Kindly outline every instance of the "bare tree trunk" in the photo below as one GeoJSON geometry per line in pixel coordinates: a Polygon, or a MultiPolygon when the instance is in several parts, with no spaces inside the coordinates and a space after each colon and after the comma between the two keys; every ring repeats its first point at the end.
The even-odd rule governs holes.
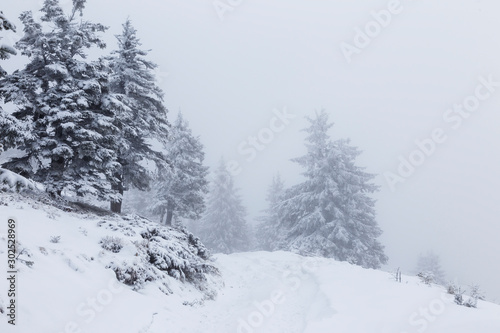
{"type": "Polygon", "coordinates": [[[122,204],[124,190],[122,181],[115,185],[112,185],[113,190],[117,190],[120,194],[122,197],[119,201],[111,201],[110,204],[110,208],[111,212],[120,214],[122,210],[122,204]]]}
{"type": "Polygon", "coordinates": [[[172,226],[173,212],[173,203],[170,201],[168,201],[166,211],[166,219],[165,224],[168,226],[172,226]]]}
{"type": "Polygon", "coordinates": [[[162,210],[160,216],[160,224],[166,224],[166,220],[167,212],[166,208],[162,208],[162,210]]]}

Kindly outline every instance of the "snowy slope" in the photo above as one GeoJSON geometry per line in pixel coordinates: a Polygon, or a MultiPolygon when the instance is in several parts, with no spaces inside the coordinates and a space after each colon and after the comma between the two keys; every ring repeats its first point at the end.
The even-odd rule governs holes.
{"type": "Polygon", "coordinates": [[[409,333],[418,332],[441,333],[500,333],[500,306],[480,301],[477,309],[471,309],[456,305],[442,287],[430,287],[420,283],[418,278],[403,276],[403,283],[398,283],[386,272],[363,269],[359,267],[326,259],[306,258],[286,252],[256,252],[228,255],[217,255],[226,286],[215,302],[206,307],[194,309],[182,308],[174,315],[156,321],[149,332],[166,332],[163,327],[175,327],[174,332],[254,332],[285,333],[302,332],[315,333],[319,332],[352,333],[409,333]]]}
{"type": "MultiPolygon", "coordinates": [[[[248,332],[289,333],[297,332],[402,333],[424,332],[435,333],[500,333],[500,306],[480,301],[476,310],[456,305],[442,287],[423,285],[418,278],[403,276],[403,283],[398,283],[386,272],[370,270],[322,258],[308,258],[285,252],[257,252],[215,256],[224,284],[216,274],[207,275],[208,281],[201,288],[167,276],[161,281],[146,282],[137,292],[131,287],[117,282],[114,271],[105,267],[110,261],[135,256],[133,247],[127,244],[118,254],[103,250],[99,244],[101,237],[115,235],[128,229],[105,228],[101,221],[117,226],[124,221],[117,217],[108,217],[64,212],[55,208],[28,200],[20,201],[18,196],[0,194],[0,212],[0,217],[5,220],[10,216],[15,217],[19,225],[18,237],[22,247],[28,249],[30,257],[21,254],[20,258],[35,262],[31,268],[21,263],[18,285],[20,311],[18,315],[18,325],[13,329],[7,322],[5,314],[0,314],[0,332],[45,333],[80,332],[161,333],[171,332],[202,333],[248,332]],[[50,243],[51,236],[61,236],[58,243],[50,243]]],[[[0,232],[0,270],[6,272],[6,226],[2,221],[0,232]]],[[[5,305],[7,288],[5,279],[0,279],[0,303],[5,305]]]]}
{"type": "MultiPolygon", "coordinates": [[[[0,193],[0,217],[2,221],[0,232],[0,272],[5,277],[7,270],[7,218],[14,218],[17,222],[17,237],[20,254],[18,262],[17,301],[19,307],[17,317],[18,324],[15,329],[8,325],[6,315],[0,313],[0,332],[44,333],[49,332],[139,332],[151,322],[152,314],[167,303],[200,302],[214,297],[220,278],[211,262],[204,260],[204,247],[184,233],[170,228],[157,228],[157,224],[135,216],[121,217],[103,212],[96,214],[82,210],[66,212],[50,205],[15,194],[0,193]],[[120,238],[122,247],[118,253],[104,249],[99,242],[106,237],[120,238]],[[125,284],[118,282],[114,270],[119,270],[123,275],[123,280],[137,282],[125,284]],[[166,262],[170,263],[168,271],[157,269],[166,262]],[[152,252],[165,256],[151,257],[152,252]],[[198,271],[190,271],[188,267],[194,267],[198,271]],[[164,252],[158,250],[160,243],[164,252]],[[214,274],[204,274],[205,270],[214,274]]],[[[5,312],[8,288],[6,279],[2,278],[0,282],[0,307],[5,312]]],[[[75,206],[67,206],[66,210],[75,209],[75,206]]]]}

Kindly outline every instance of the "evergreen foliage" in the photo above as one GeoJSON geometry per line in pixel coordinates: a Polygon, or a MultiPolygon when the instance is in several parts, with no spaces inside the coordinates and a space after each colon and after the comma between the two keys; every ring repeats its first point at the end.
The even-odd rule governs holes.
{"type": "Polygon", "coordinates": [[[3,122],[0,135],[17,133],[13,126],[24,129],[25,133],[9,140],[7,144],[14,145],[25,152],[24,156],[15,158],[4,164],[4,167],[38,182],[44,183],[48,192],[55,196],[67,191],[82,196],[89,194],[102,199],[110,199],[118,196],[109,186],[116,182],[115,175],[119,165],[116,161],[115,145],[117,129],[113,122],[116,102],[108,92],[107,69],[103,61],[86,61],[87,51],[92,47],[104,48],[105,44],[100,35],[107,29],[103,25],[75,18],[78,12],[82,16],[85,0],[73,1],[73,11],[68,15],[63,12],[57,0],[45,0],[41,11],[43,15],[40,22],[35,22],[31,12],[23,12],[20,17],[24,27],[24,35],[15,47],[30,59],[25,68],[5,77],[0,87],[0,94],[4,101],[13,103],[18,107],[12,115],[16,119],[15,123],[3,122]]]}
{"type": "Polygon", "coordinates": [[[268,205],[264,216],[259,217],[259,224],[256,231],[257,243],[258,248],[267,251],[271,251],[280,247],[277,243],[277,227],[279,220],[278,210],[277,207],[280,201],[280,197],[284,190],[284,184],[279,174],[278,174],[273,177],[272,182],[268,190],[268,193],[266,198],[268,205]]]}
{"type": "Polygon", "coordinates": [[[204,157],[203,146],[198,138],[194,137],[188,123],[183,117],[182,113],[179,112],[176,120],[173,126],[172,126],[168,144],[166,146],[166,158],[169,163],[168,167],[160,169],[153,190],[152,203],[149,209],[155,214],[161,216],[161,222],[168,225],[172,225],[172,218],[199,219],[205,208],[205,203],[204,196],[208,191],[207,187],[208,183],[206,179],[208,172],[208,168],[203,165],[204,157]]]}
{"type": "MultiPolygon", "coordinates": [[[[144,58],[148,55],[148,51],[139,49],[141,44],[137,36],[137,32],[129,19],[123,24],[123,30],[121,35],[116,36],[118,43],[118,50],[112,52],[112,56],[107,59],[111,69],[109,87],[114,100],[120,101],[116,104],[115,117],[113,123],[119,130],[116,143],[117,160],[120,167],[116,171],[115,177],[117,181],[113,188],[121,194],[132,187],[144,191],[150,188],[153,175],[146,167],[149,162],[155,162],[158,168],[165,168],[166,158],[160,148],[155,150],[152,146],[152,142],[159,142],[163,145],[167,143],[168,131],[167,110],[163,104],[163,91],[157,86],[153,70],[158,66],[144,58]]],[[[111,201],[111,211],[121,213],[122,199],[111,201]]]]}
{"type": "Polygon", "coordinates": [[[207,208],[201,220],[200,233],[200,238],[209,249],[216,253],[223,253],[227,254],[246,250],[248,246],[248,228],[245,219],[246,213],[236,189],[231,175],[227,169],[225,161],[221,160],[214,177],[208,197],[207,204],[207,208]]]}
{"type": "Polygon", "coordinates": [[[432,281],[439,284],[445,284],[445,275],[441,267],[440,258],[439,256],[431,251],[429,251],[424,255],[420,255],[417,262],[416,273],[427,275],[432,277],[432,281]]]}
{"type": "Polygon", "coordinates": [[[365,172],[355,164],[355,159],[360,153],[355,147],[351,146],[349,140],[332,141],[327,132],[333,125],[329,123],[327,113],[323,111],[308,119],[310,126],[304,130],[308,135],[306,139],[307,154],[293,160],[304,168],[305,181],[284,191],[278,206],[279,225],[277,233],[279,237],[278,243],[280,249],[294,251],[300,253],[334,258],[341,261],[345,261],[365,267],[377,268],[388,261],[383,251],[383,246],[376,240],[382,233],[375,219],[374,201],[368,194],[376,192],[378,188],[371,183],[374,176],[365,172]]]}

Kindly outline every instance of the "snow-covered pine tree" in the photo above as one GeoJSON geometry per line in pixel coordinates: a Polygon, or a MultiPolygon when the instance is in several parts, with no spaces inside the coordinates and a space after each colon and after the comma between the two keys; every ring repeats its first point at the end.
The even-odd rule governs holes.
{"type": "Polygon", "coordinates": [[[445,284],[445,274],[441,266],[440,257],[432,251],[429,251],[425,254],[420,254],[417,261],[416,272],[418,274],[423,274],[432,277],[433,282],[443,285],[445,284]]]}
{"type": "Polygon", "coordinates": [[[280,202],[280,198],[284,190],[284,184],[279,174],[276,174],[273,178],[267,194],[266,200],[268,205],[267,209],[263,212],[266,214],[258,218],[259,222],[256,233],[256,241],[259,249],[267,251],[271,251],[280,247],[277,243],[278,236],[278,232],[277,228],[279,220],[278,210],[277,207],[280,202]]]}
{"type": "Polygon", "coordinates": [[[214,252],[226,254],[246,250],[248,245],[248,228],[245,219],[246,214],[240,198],[234,185],[232,176],[227,169],[226,164],[222,158],[214,176],[209,193],[207,203],[207,208],[200,222],[200,238],[206,246],[214,252]]]}
{"type": "MultiPolygon", "coordinates": [[[[45,0],[42,9],[41,23],[34,20],[31,12],[23,12],[20,17],[24,27],[24,36],[15,45],[30,60],[25,68],[5,77],[0,88],[0,94],[6,102],[13,102],[17,107],[13,115],[19,123],[29,127],[31,135],[20,139],[22,143],[16,147],[26,152],[25,156],[14,159],[4,164],[4,167],[36,181],[44,183],[48,192],[53,195],[59,195],[65,190],[80,196],[90,194],[108,200],[115,196],[110,187],[117,167],[114,143],[117,130],[113,124],[114,115],[111,111],[111,105],[116,103],[107,93],[107,76],[106,69],[102,62],[90,62],[86,60],[86,51],[92,47],[104,48],[105,44],[99,36],[108,28],[76,17],[84,10],[85,0],[73,0],[73,11],[66,16],[57,0],[45,0]]],[[[1,132],[11,130],[7,128],[1,132]]]]}
{"type": "MultiPolygon", "coordinates": [[[[123,25],[122,34],[116,36],[118,43],[118,50],[112,52],[112,56],[108,58],[112,73],[110,77],[110,90],[114,98],[120,101],[120,106],[116,113],[114,121],[115,126],[119,128],[118,145],[118,161],[121,167],[115,175],[119,182],[113,186],[121,194],[132,186],[142,191],[147,190],[150,186],[152,175],[145,167],[145,161],[151,161],[161,165],[157,167],[165,167],[162,162],[166,158],[158,151],[151,148],[151,140],[155,140],[165,144],[167,139],[169,125],[167,119],[167,110],[163,103],[163,91],[155,84],[156,80],[153,71],[157,65],[145,59],[149,51],[139,49],[141,44],[136,34],[137,32],[129,19],[123,25]]],[[[111,201],[111,211],[121,213],[122,199],[111,201]]]]}
{"type": "Polygon", "coordinates": [[[152,203],[150,208],[154,214],[161,216],[161,223],[168,225],[172,225],[172,219],[175,215],[176,218],[199,219],[205,208],[205,204],[204,197],[207,192],[207,180],[208,168],[203,165],[204,157],[203,146],[198,138],[193,135],[188,123],[183,117],[182,113],[179,112],[176,120],[170,131],[169,140],[166,146],[166,158],[169,164],[167,168],[160,168],[153,188],[152,203]]]}
{"type": "MultiPolygon", "coordinates": [[[[4,12],[0,11],[0,31],[5,30],[10,30],[14,32],[16,31],[16,29],[15,25],[10,22],[3,13],[4,12]]],[[[8,45],[0,44],[0,59],[3,60],[9,59],[11,55],[16,55],[16,53],[15,49],[8,45]]],[[[4,69],[0,66],[0,78],[5,75],[7,74],[4,69]]],[[[2,37],[0,37],[1,41],[2,37]]]]}
{"type": "Polygon", "coordinates": [[[355,164],[355,159],[360,153],[355,147],[351,147],[348,140],[340,140],[333,142],[327,132],[333,125],[329,123],[327,113],[323,110],[313,118],[307,118],[311,125],[303,131],[308,133],[306,140],[307,154],[293,160],[304,168],[305,181],[284,191],[278,206],[279,226],[279,243],[281,248],[305,254],[310,254],[333,258],[370,268],[378,268],[388,260],[378,239],[382,232],[375,219],[374,200],[367,195],[378,190],[371,182],[374,176],[365,172],[355,164]]]}
{"type": "MultiPolygon", "coordinates": [[[[3,110],[3,109],[0,105],[0,154],[6,149],[12,148],[21,143],[22,143],[24,137],[29,135],[29,129],[21,124],[11,115],[3,110]]],[[[0,44],[0,60],[4,60],[9,59],[11,55],[17,54],[14,48],[8,45],[0,44]]],[[[15,32],[16,28],[0,10],[0,31],[6,30],[10,30],[10,32],[15,32]]],[[[3,85],[2,79],[7,73],[0,65],[0,86],[3,85]]],[[[2,38],[0,35],[0,41],[2,38]]]]}

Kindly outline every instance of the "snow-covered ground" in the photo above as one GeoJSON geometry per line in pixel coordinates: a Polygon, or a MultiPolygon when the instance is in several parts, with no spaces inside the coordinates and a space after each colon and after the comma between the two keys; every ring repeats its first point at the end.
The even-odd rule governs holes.
{"type": "MultiPolygon", "coordinates": [[[[500,333],[500,306],[479,300],[477,310],[456,305],[442,287],[425,285],[416,277],[403,276],[402,283],[397,283],[390,273],[374,270],[368,270],[348,264],[321,258],[309,258],[285,252],[256,252],[214,256],[221,275],[211,274],[202,289],[167,276],[161,281],[147,282],[141,290],[134,291],[132,287],[117,282],[114,271],[106,268],[110,261],[135,256],[134,248],[126,242],[119,254],[104,250],[98,243],[105,236],[117,236],[121,229],[103,227],[125,223],[119,217],[69,213],[28,200],[18,202],[16,195],[0,195],[0,216],[3,220],[0,229],[0,270],[6,274],[6,219],[13,216],[19,225],[18,238],[21,245],[31,255],[21,254],[20,259],[34,262],[31,268],[19,261],[17,327],[8,326],[5,314],[0,314],[0,332],[45,333],[81,332],[96,333],[118,332],[123,333],[185,333],[265,332],[270,333],[316,332],[355,333],[411,333],[415,332],[456,333],[500,333]],[[61,236],[56,244],[50,241],[53,236],[61,236]]],[[[5,278],[0,280],[0,304],[5,310],[8,288],[5,278]]],[[[121,236],[126,240],[135,237],[131,234],[121,236]]]]}

